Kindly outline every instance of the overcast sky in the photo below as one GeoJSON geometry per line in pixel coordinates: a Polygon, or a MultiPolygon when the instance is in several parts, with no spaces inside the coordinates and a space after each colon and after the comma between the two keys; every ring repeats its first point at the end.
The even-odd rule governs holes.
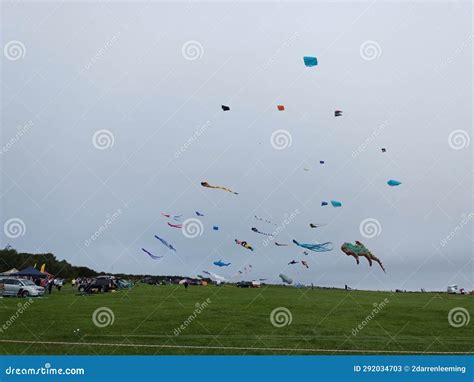
{"type": "Polygon", "coordinates": [[[10,244],[19,251],[38,253],[51,252],[73,264],[88,266],[103,272],[197,275],[206,269],[228,278],[250,263],[254,269],[243,280],[264,278],[277,283],[282,272],[298,283],[367,289],[444,289],[449,283],[473,289],[472,96],[472,15],[470,2],[411,2],[243,3],[154,2],[2,3],[2,108],[1,191],[2,245],[10,244]],[[276,242],[334,242],[334,251],[304,255],[301,247],[265,245],[266,236],[251,232],[251,226],[269,234],[277,227],[255,220],[255,213],[280,227],[276,242]],[[203,212],[201,236],[188,239],[180,229],[168,227],[162,211],[195,219],[194,211],[203,212]],[[342,242],[360,240],[384,263],[387,273],[361,259],[360,265],[339,250],[342,242]],[[235,190],[239,195],[200,187],[203,180],[235,190]],[[318,57],[319,65],[308,69],[302,62],[305,55],[318,57]],[[170,251],[154,238],[154,233],[172,243],[178,252],[170,251]],[[236,245],[233,239],[246,240],[256,249],[252,252],[236,245]],[[321,207],[321,201],[341,200],[342,208],[321,207]],[[165,258],[154,261],[141,251],[142,247],[165,258]],[[311,268],[286,264],[292,260],[306,260],[311,268]],[[220,259],[233,264],[220,269],[211,263],[220,259]],[[403,182],[400,187],[388,187],[389,178],[403,182]],[[374,224],[374,232],[361,223],[367,219],[374,224]],[[328,224],[318,229],[309,229],[309,223],[328,224]],[[334,118],[335,109],[344,111],[341,117],[334,118]],[[221,110],[222,103],[231,107],[229,113],[221,110]],[[279,112],[276,105],[285,104],[286,111],[279,112]]]}

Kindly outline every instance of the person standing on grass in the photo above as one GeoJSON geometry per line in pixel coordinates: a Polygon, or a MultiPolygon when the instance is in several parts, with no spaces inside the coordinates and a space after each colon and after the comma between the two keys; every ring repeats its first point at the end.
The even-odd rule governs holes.
{"type": "Polygon", "coordinates": [[[53,285],[53,281],[51,278],[48,283],[48,294],[51,294],[52,292],[53,285]]]}

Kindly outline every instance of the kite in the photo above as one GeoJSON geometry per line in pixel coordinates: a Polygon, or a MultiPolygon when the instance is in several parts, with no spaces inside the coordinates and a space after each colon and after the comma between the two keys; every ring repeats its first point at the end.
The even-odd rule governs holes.
{"type": "Polygon", "coordinates": [[[309,171],[309,169],[307,168],[303,168],[304,171],[309,171]]]}
{"type": "Polygon", "coordinates": [[[293,265],[298,263],[298,261],[293,260],[289,262],[288,265],[293,265]]]}
{"type": "Polygon", "coordinates": [[[230,109],[230,107],[225,105],[221,105],[222,110],[225,111],[229,111],[230,109]]]}
{"type": "Polygon", "coordinates": [[[387,181],[387,184],[392,187],[394,186],[398,186],[402,183],[401,182],[396,180],[390,179],[391,180],[387,181]]]}
{"type": "Polygon", "coordinates": [[[327,225],[325,224],[315,224],[311,223],[308,225],[312,228],[316,228],[327,225]]]}
{"type": "MultiPolygon", "coordinates": [[[[342,206],[342,202],[337,201],[335,200],[331,200],[330,202],[333,207],[340,207],[342,206]]],[[[329,202],[323,201],[321,202],[321,206],[325,206],[329,204],[327,203],[329,202]]]]}
{"type": "Polygon", "coordinates": [[[162,215],[168,218],[171,218],[176,221],[179,221],[182,216],[183,215],[174,215],[162,213],[162,215]]]}
{"type": "Polygon", "coordinates": [[[233,191],[228,188],[221,186],[213,186],[208,183],[209,182],[204,181],[202,183],[201,181],[201,186],[209,188],[220,189],[224,190],[231,193],[238,195],[238,193],[233,191]]]}
{"type": "Polygon", "coordinates": [[[318,65],[318,62],[316,57],[308,56],[304,56],[303,58],[305,66],[308,67],[312,67],[318,65]]]}
{"type": "Polygon", "coordinates": [[[319,162],[320,164],[324,164],[326,162],[321,160],[319,162]]]}
{"type": "Polygon", "coordinates": [[[386,152],[386,148],[381,148],[382,153],[385,153],[386,152]]]}
{"type": "Polygon", "coordinates": [[[305,251],[303,251],[303,254],[306,256],[310,255],[309,254],[309,252],[305,251]]]}
{"type": "Polygon", "coordinates": [[[330,251],[333,249],[333,245],[331,242],[317,243],[313,244],[307,243],[300,243],[293,239],[293,243],[301,247],[312,251],[319,252],[323,252],[330,251]]]}
{"type": "Polygon", "coordinates": [[[171,227],[176,228],[180,228],[181,230],[182,226],[181,224],[172,224],[168,222],[167,224],[171,227]]]}
{"type": "Polygon", "coordinates": [[[225,263],[221,260],[213,262],[213,264],[220,267],[227,266],[231,265],[231,263],[225,263]]]}
{"type": "Polygon", "coordinates": [[[309,268],[309,267],[306,261],[302,260],[301,263],[301,264],[307,268],[308,270],[309,268]]]}
{"type": "Polygon", "coordinates": [[[218,231],[219,229],[219,227],[217,226],[213,226],[213,230],[218,231]]]}
{"type": "Polygon", "coordinates": [[[235,239],[236,244],[243,246],[243,247],[252,251],[254,250],[252,246],[245,241],[242,241],[235,239]]]}
{"type": "Polygon", "coordinates": [[[284,244],[276,242],[275,241],[275,245],[280,246],[288,246],[288,244],[284,244]]]}
{"type": "Polygon", "coordinates": [[[164,245],[171,250],[175,251],[176,253],[176,249],[170,244],[165,240],[161,238],[156,235],[153,236],[157,239],[164,245]]]}
{"type": "Polygon", "coordinates": [[[257,219],[257,220],[265,222],[276,226],[276,224],[271,222],[272,221],[266,220],[268,219],[261,218],[256,215],[253,216],[257,219]]]}
{"type": "Polygon", "coordinates": [[[254,227],[250,229],[252,230],[252,231],[260,234],[268,236],[272,236],[272,234],[265,233],[258,230],[258,229],[254,227]]]}
{"type": "Polygon", "coordinates": [[[335,117],[342,116],[342,111],[338,110],[335,110],[335,117]]]}
{"type": "Polygon", "coordinates": [[[381,261],[375,256],[359,241],[355,241],[355,244],[344,242],[340,249],[348,256],[353,256],[356,260],[357,264],[359,264],[359,257],[365,257],[368,261],[371,267],[373,261],[377,262],[385,273],[385,269],[383,266],[381,261]]]}
{"type": "Polygon", "coordinates": [[[152,259],[156,260],[161,258],[164,256],[158,256],[154,255],[145,249],[143,247],[142,250],[143,251],[149,255],[152,259]]]}
{"type": "Polygon", "coordinates": [[[227,280],[223,277],[218,275],[211,272],[206,271],[202,271],[202,273],[209,275],[211,279],[215,280],[217,284],[219,284],[226,281],[227,280]]]}
{"type": "Polygon", "coordinates": [[[291,284],[293,283],[293,280],[287,276],[283,274],[279,274],[279,276],[284,283],[291,284]]]}
{"type": "Polygon", "coordinates": [[[285,110],[285,106],[283,105],[277,105],[278,112],[279,111],[284,111],[285,110]]]}
{"type": "Polygon", "coordinates": [[[198,211],[195,211],[195,214],[199,217],[204,216],[204,214],[202,214],[198,211]]]}

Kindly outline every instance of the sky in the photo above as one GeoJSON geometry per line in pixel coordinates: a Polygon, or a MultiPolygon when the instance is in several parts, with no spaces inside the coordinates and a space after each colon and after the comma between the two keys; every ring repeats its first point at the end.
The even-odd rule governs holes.
{"type": "Polygon", "coordinates": [[[472,76],[472,11],[470,2],[180,2],[13,2],[2,2],[1,114],[1,194],[2,246],[9,244],[21,252],[50,253],[71,263],[107,272],[196,276],[206,270],[235,281],[265,278],[267,282],[280,283],[279,274],[284,273],[298,283],[362,289],[444,290],[450,284],[473,289],[472,76]],[[383,262],[386,272],[362,259],[359,265],[339,249],[343,242],[361,241],[383,262]],[[293,238],[302,243],[333,242],[334,248],[331,252],[303,254],[303,249],[291,244],[293,238]],[[186,230],[170,227],[161,212],[182,216],[186,230]],[[273,240],[291,245],[277,248],[266,236],[251,232],[252,226],[266,233],[278,232],[273,240]],[[231,188],[239,195],[199,186],[202,181],[231,188]],[[317,67],[305,67],[302,56],[317,56],[317,67]],[[153,235],[164,238],[178,250],[170,252],[153,235]],[[255,248],[253,252],[237,245],[234,239],[245,240],[255,248]],[[341,200],[343,207],[321,206],[321,201],[341,200]],[[232,264],[219,269],[212,263],[221,259],[232,264]],[[308,261],[309,270],[300,264],[288,265],[289,260],[308,261]],[[389,178],[403,182],[398,188],[386,185],[389,178]],[[250,264],[252,271],[240,277],[233,276],[250,264]],[[164,258],[152,260],[141,248],[164,258]],[[334,118],[334,110],[343,110],[343,116],[334,118]],[[255,219],[255,215],[271,221],[273,225],[255,219]],[[309,223],[326,225],[312,230],[309,223]],[[231,107],[227,113],[220,110],[223,104],[231,107]]]}

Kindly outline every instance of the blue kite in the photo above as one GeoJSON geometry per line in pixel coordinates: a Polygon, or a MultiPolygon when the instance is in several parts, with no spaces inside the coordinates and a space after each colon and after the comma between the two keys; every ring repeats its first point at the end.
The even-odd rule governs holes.
{"type": "Polygon", "coordinates": [[[156,239],[157,239],[164,245],[171,250],[175,251],[176,253],[176,249],[170,244],[165,240],[161,238],[156,235],[154,235],[156,239]]]}
{"type": "Polygon", "coordinates": [[[303,58],[305,66],[308,67],[313,67],[318,65],[318,61],[316,57],[308,56],[304,56],[303,58]]]}
{"type": "Polygon", "coordinates": [[[143,247],[142,250],[143,251],[149,255],[152,259],[156,260],[161,258],[164,256],[158,256],[154,255],[145,249],[143,247]]]}
{"type": "Polygon", "coordinates": [[[312,251],[319,252],[325,252],[333,250],[333,243],[331,242],[317,243],[313,244],[307,243],[300,243],[293,239],[293,243],[301,247],[312,251]]]}
{"type": "Polygon", "coordinates": [[[198,211],[195,211],[195,214],[199,217],[204,216],[204,214],[202,214],[198,211]]]}
{"type": "Polygon", "coordinates": [[[387,181],[387,184],[392,187],[394,186],[398,186],[402,184],[401,182],[396,180],[390,179],[391,180],[387,181]]]}
{"type": "Polygon", "coordinates": [[[342,202],[337,201],[335,200],[331,200],[331,205],[334,207],[342,207],[342,202]]]}
{"type": "Polygon", "coordinates": [[[230,263],[225,263],[221,260],[213,262],[214,265],[221,267],[228,266],[232,264],[230,263]]]}

